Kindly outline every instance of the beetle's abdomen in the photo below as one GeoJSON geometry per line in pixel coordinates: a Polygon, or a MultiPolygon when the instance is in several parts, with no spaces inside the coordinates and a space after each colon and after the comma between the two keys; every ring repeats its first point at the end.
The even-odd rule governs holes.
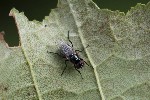
{"type": "Polygon", "coordinates": [[[70,57],[68,56],[74,54],[73,48],[67,44],[63,43],[60,45],[60,50],[62,54],[68,58],[70,57]]]}

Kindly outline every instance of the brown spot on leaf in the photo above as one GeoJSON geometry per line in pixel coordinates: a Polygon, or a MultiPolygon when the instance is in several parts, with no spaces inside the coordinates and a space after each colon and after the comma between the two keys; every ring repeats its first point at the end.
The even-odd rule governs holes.
{"type": "Polygon", "coordinates": [[[0,93],[2,91],[3,92],[8,90],[8,86],[6,84],[0,83],[0,93]]]}
{"type": "Polygon", "coordinates": [[[31,95],[28,91],[27,95],[30,96],[31,95]]]}
{"type": "Polygon", "coordinates": [[[4,37],[4,31],[3,31],[1,32],[0,33],[0,40],[2,40],[3,42],[4,38],[3,35],[4,37]]]}

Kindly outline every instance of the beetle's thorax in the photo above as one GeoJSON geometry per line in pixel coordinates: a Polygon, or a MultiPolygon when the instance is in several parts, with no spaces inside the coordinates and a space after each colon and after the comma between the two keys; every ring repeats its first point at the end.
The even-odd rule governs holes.
{"type": "Polygon", "coordinates": [[[80,61],[80,59],[78,55],[76,54],[71,54],[69,57],[70,61],[75,64],[78,64],[80,61]]]}

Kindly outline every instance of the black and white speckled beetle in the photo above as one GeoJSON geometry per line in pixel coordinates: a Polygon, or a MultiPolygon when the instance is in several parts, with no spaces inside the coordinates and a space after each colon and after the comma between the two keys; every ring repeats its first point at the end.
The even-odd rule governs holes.
{"type": "MultiPolygon", "coordinates": [[[[67,64],[68,60],[69,61],[74,64],[75,71],[76,69],[80,74],[82,79],[83,79],[82,75],[80,71],[78,69],[82,68],[84,66],[84,62],[85,63],[89,66],[83,59],[79,57],[78,52],[80,52],[84,51],[84,49],[80,51],[81,50],[74,50],[73,48],[73,44],[71,40],[69,38],[69,30],[68,33],[68,39],[71,44],[71,46],[68,44],[62,42],[60,46],[60,53],[62,54],[51,52],[46,51],[49,53],[57,54],[59,56],[66,59],[65,62],[65,64],[66,66],[65,66],[63,71],[61,75],[62,76],[67,67],[67,64]]],[[[89,45],[86,47],[87,48],[89,45]]]]}

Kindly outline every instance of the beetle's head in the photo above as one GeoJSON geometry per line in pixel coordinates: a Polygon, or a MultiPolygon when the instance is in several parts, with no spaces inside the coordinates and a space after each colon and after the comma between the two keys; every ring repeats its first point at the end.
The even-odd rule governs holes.
{"type": "Polygon", "coordinates": [[[84,65],[84,60],[82,59],[81,58],[79,62],[76,66],[76,68],[79,69],[83,67],[84,65]]]}

